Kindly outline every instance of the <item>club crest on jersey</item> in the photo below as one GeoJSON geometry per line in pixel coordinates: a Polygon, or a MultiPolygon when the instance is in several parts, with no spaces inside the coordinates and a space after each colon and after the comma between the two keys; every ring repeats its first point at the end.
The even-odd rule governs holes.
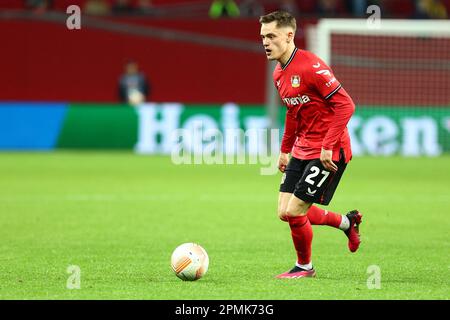
{"type": "Polygon", "coordinates": [[[296,75],[293,75],[291,78],[291,83],[292,87],[296,88],[300,86],[300,76],[296,75]]]}

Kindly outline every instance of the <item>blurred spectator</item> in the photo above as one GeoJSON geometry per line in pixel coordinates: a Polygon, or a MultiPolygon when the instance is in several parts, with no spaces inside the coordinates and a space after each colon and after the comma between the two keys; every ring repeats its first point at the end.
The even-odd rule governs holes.
{"type": "Polygon", "coordinates": [[[115,14],[123,14],[132,13],[134,10],[134,8],[131,3],[130,0],[116,0],[113,6],[112,7],[112,12],[115,14]]]}
{"type": "Polygon", "coordinates": [[[444,19],[448,17],[445,5],[439,0],[416,0],[415,7],[415,13],[413,18],[420,19],[444,19]]]}
{"type": "Polygon", "coordinates": [[[366,11],[369,5],[376,4],[371,2],[375,2],[377,1],[359,0],[346,0],[346,6],[348,11],[355,17],[362,17],[366,16],[366,11]]]}
{"type": "Polygon", "coordinates": [[[138,1],[137,10],[139,13],[148,14],[153,12],[153,8],[151,0],[140,0],[138,1]]]}
{"type": "Polygon", "coordinates": [[[209,12],[209,16],[212,18],[227,17],[239,17],[240,13],[239,8],[236,3],[232,0],[214,0],[211,5],[209,12]]]}
{"type": "Polygon", "coordinates": [[[288,12],[295,16],[298,16],[299,14],[299,10],[295,0],[282,0],[280,1],[279,10],[288,12]]]}
{"type": "Polygon", "coordinates": [[[240,12],[241,16],[246,17],[258,17],[264,15],[265,11],[263,5],[260,4],[258,0],[244,0],[240,2],[239,7],[240,12]]]}
{"type": "Polygon", "coordinates": [[[53,6],[53,0],[25,0],[25,4],[26,8],[31,9],[35,12],[42,12],[47,11],[47,10],[52,8],[53,6]]]}
{"type": "Polygon", "coordinates": [[[87,14],[94,15],[106,15],[110,13],[110,8],[109,3],[105,0],[88,0],[85,4],[83,8],[83,12],[87,14]]]}
{"type": "Polygon", "coordinates": [[[325,17],[345,16],[350,14],[346,10],[344,1],[340,0],[318,0],[317,5],[317,13],[322,16],[325,17]]]}
{"type": "Polygon", "coordinates": [[[145,75],[139,71],[138,63],[130,59],[125,65],[125,73],[120,77],[119,82],[119,98],[121,102],[128,103],[135,106],[147,100],[149,96],[150,92],[150,86],[148,81],[145,75]]]}
{"type": "Polygon", "coordinates": [[[335,0],[319,0],[317,6],[318,11],[321,15],[328,16],[333,16],[337,10],[337,1],[335,0]]]}

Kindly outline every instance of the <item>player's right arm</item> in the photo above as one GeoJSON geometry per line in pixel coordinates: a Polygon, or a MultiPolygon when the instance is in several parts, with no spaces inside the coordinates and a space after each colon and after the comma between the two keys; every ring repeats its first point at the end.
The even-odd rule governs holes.
{"type": "Polygon", "coordinates": [[[282,172],[284,172],[286,168],[289,161],[289,154],[287,153],[280,152],[279,158],[278,161],[278,169],[282,172]]]}
{"type": "Polygon", "coordinates": [[[280,154],[278,162],[278,169],[282,172],[284,172],[288,163],[289,159],[289,154],[292,149],[296,139],[296,133],[298,122],[295,116],[295,109],[292,107],[287,110],[285,120],[285,127],[282,140],[280,154]]]}

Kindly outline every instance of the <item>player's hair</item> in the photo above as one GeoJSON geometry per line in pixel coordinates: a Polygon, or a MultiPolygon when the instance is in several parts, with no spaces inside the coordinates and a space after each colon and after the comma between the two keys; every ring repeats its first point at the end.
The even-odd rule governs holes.
{"type": "Polygon", "coordinates": [[[296,28],[296,20],[294,16],[288,12],[284,11],[276,11],[260,17],[259,22],[262,24],[270,23],[274,21],[276,21],[276,26],[279,27],[292,27],[295,32],[296,28]]]}

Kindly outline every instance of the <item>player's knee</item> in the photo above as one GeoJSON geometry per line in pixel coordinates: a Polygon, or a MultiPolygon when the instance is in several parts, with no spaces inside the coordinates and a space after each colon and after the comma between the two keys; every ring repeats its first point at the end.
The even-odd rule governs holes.
{"type": "Polygon", "coordinates": [[[302,215],[303,215],[307,214],[298,210],[288,210],[286,214],[287,217],[296,217],[302,215]]]}
{"type": "Polygon", "coordinates": [[[308,209],[310,205],[310,204],[300,200],[301,201],[297,201],[295,204],[291,203],[288,206],[286,211],[286,215],[289,217],[294,217],[302,215],[306,215],[308,209]]]}
{"type": "Polygon", "coordinates": [[[278,215],[279,219],[285,222],[287,222],[287,209],[285,208],[278,208],[278,215]]]}

